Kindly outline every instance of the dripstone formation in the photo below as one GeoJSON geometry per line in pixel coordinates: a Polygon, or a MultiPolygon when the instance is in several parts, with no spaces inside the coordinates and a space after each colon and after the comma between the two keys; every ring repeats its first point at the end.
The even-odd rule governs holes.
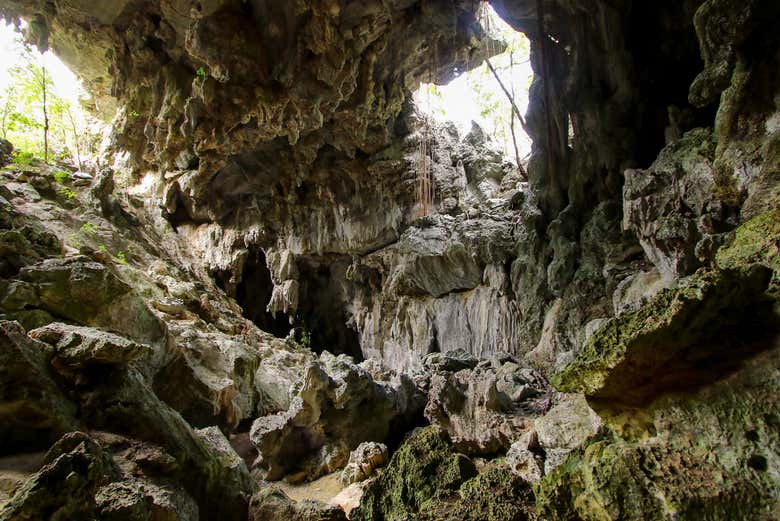
{"type": "Polygon", "coordinates": [[[443,520],[768,520],[780,518],[780,38],[780,4],[774,0],[662,0],[491,0],[498,15],[530,38],[534,74],[526,120],[533,144],[526,181],[477,125],[463,136],[453,126],[426,121],[410,100],[420,80],[445,83],[489,56],[476,0],[146,0],[76,1],[0,0],[0,16],[25,23],[28,40],[57,53],[86,83],[98,114],[112,122],[103,168],[59,183],[51,165],[9,163],[13,145],[0,141],[0,440],[0,520],[269,520],[274,519],[443,520]],[[273,482],[302,483],[333,475],[361,497],[351,509],[292,499],[273,482]],[[422,133],[427,132],[435,196],[431,214],[421,217],[415,195],[422,133]]]}

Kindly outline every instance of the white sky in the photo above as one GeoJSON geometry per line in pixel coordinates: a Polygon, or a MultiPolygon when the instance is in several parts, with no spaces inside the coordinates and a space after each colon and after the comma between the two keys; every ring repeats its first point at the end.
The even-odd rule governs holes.
{"type": "MultiPolygon", "coordinates": [[[[40,59],[40,63],[45,65],[51,75],[57,95],[71,102],[73,106],[79,106],[79,98],[86,95],[79,81],[73,73],[50,51],[42,55],[38,53],[37,49],[34,49],[34,55],[40,59]]],[[[22,36],[13,26],[0,21],[0,90],[6,89],[11,80],[10,69],[17,65],[23,49],[22,36]]]]}

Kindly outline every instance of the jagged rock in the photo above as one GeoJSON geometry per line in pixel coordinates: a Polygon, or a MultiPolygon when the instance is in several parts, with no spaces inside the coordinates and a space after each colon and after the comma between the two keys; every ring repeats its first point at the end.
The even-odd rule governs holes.
{"type": "Polygon", "coordinates": [[[29,332],[29,337],[51,345],[54,349],[50,361],[51,365],[61,374],[66,376],[74,370],[81,370],[85,371],[102,366],[122,366],[150,354],[152,348],[128,340],[119,336],[92,328],[75,326],[59,323],[53,323],[44,327],[29,332]]]}
{"type": "Polygon", "coordinates": [[[466,457],[453,452],[450,444],[436,429],[431,427],[415,433],[394,453],[386,470],[365,489],[360,506],[351,512],[350,519],[361,521],[384,519],[399,519],[416,515],[430,499],[439,494],[456,491],[462,483],[476,475],[474,464],[466,457]]]}
{"type": "Polygon", "coordinates": [[[213,426],[207,428],[195,430],[195,433],[203,440],[210,444],[211,446],[219,456],[221,460],[221,466],[232,470],[239,474],[245,474],[248,472],[244,461],[236,452],[229,441],[218,427],[213,426]]]}
{"type": "Polygon", "coordinates": [[[652,261],[664,279],[668,281],[690,274],[704,262],[712,257],[718,245],[718,234],[727,229],[726,220],[728,216],[723,203],[715,196],[716,184],[712,161],[715,153],[715,143],[710,129],[695,129],[663,150],[658,158],[648,170],[627,170],[625,174],[626,181],[623,189],[624,205],[623,227],[636,233],[648,258],[652,261]]]}
{"type": "Polygon", "coordinates": [[[16,229],[0,230],[0,276],[13,276],[23,267],[37,262],[43,258],[60,254],[62,247],[60,240],[53,234],[44,230],[37,226],[26,225],[16,229]]]}
{"type": "Polygon", "coordinates": [[[592,439],[590,444],[571,453],[566,460],[534,487],[540,518],[553,520],[606,518],[631,520],[664,519],[671,510],[680,519],[693,521],[706,518],[735,520],[772,519],[777,508],[777,478],[768,472],[769,462],[778,459],[777,404],[766,400],[768,390],[773,387],[780,369],[776,340],[775,349],[745,363],[741,370],[694,393],[672,395],[655,402],[650,408],[622,418],[622,422],[632,424],[633,428],[622,427],[625,440],[609,434],[592,439]]]}
{"type": "MultiPolygon", "coordinates": [[[[201,427],[217,423],[234,426],[246,419],[269,410],[277,410],[279,404],[258,396],[255,387],[255,372],[260,365],[262,347],[268,348],[268,340],[260,338],[243,339],[217,331],[194,327],[191,321],[168,324],[170,335],[174,340],[170,359],[154,377],[155,392],[167,403],[176,409],[193,425],[201,427]]],[[[276,385],[282,385],[283,381],[277,381],[276,385]]]]}
{"type": "Polygon", "coordinates": [[[476,367],[478,361],[474,355],[464,350],[458,349],[441,353],[432,353],[424,357],[422,361],[423,367],[429,371],[446,371],[453,372],[465,369],[472,369],[476,367]]]}
{"type": "Polygon", "coordinates": [[[736,367],[741,359],[753,355],[761,346],[736,348],[733,342],[749,343],[748,336],[766,331],[771,319],[767,315],[771,310],[764,295],[771,275],[769,270],[759,265],[731,270],[700,271],[688,280],[680,282],[677,288],[663,290],[657,297],[637,311],[625,314],[604,324],[590,339],[575,360],[553,378],[552,384],[563,392],[581,392],[592,398],[626,404],[641,404],[663,392],[694,387],[726,373],[736,367]],[[728,331],[750,324],[753,331],[742,333],[737,339],[728,331]],[[707,364],[699,364],[699,360],[708,360],[707,364]]]}
{"type": "Polygon", "coordinates": [[[291,499],[279,488],[271,486],[256,494],[252,498],[249,509],[249,521],[346,521],[347,517],[341,508],[312,501],[295,502],[291,499]]]}
{"type": "Polygon", "coordinates": [[[309,363],[296,387],[295,397],[286,411],[259,418],[253,423],[250,436],[259,453],[257,465],[266,470],[266,479],[277,480],[290,473],[300,472],[309,480],[347,465],[350,451],[365,441],[385,441],[393,424],[404,422],[405,416],[413,414],[419,400],[413,395],[417,392],[408,377],[402,376],[390,382],[376,382],[365,369],[356,365],[346,355],[334,356],[324,351],[318,363],[309,363]]]}
{"type": "Polygon", "coordinates": [[[392,457],[387,469],[377,478],[367,485],[360,507],[350,512],[350,519],[361,521],[389,519],[418,519],[427,521],[486,520],[494,521],[505,520],[524,521],[533,518],[533,498],[529,487],[523,480],[500,468],[491,468],[478,475],[473,463],[462,455],[456,453],[446,437],[430,426],[412,435],[392,457]]]}
{"type": "Polygon", "coordinates": [[[94,497],[100,520],[113,521],[137,520],[141,521],[159,518],[174,521],[199,521],[199,517],[197,503],[183,491],[136,481],[124,481],[111,483],[100,488],[94,497]]]}
{"type": "Polygon", "coordinates": [[[41,519],[96,519],[141,521],[151,519],[169,519],[173,521],[197,521],[199,517],[197,505],[185,491],[157,478],[163,468],[151,465],[147,455],[156,449],[137,444],[130,450],[120,451],[110,443],[118,444],[121,449],[128,441],[100,434],[109,444],[80,432],[72,432],[60,439],[45,456],[42,468],[25,482],[12,499],[0,512],[0,520],[41,519]]]}
{"type": "Polygon", "coordinates": [[[372,476],[377,469],[386,465],[388,458],[388,450],[386,445],[374,442],[365,442],[360,444],[357,448],[350,453],[349,460],[340,477],[340,481],[344,486],[348,486],[354,483],[366,480],[372,476]]]}
{"type": "Polygon", "coordinates": [[[0,519],[11,521],[20,521],[26,519],[52,519],[58,517],[76,519],[95,519],[97,512],[94,498],[100,488],[118,478],[119,469],[100,445],[84,433],[75,432],[66,435],[51,448],[44,459],[43,467],[26,482],[0,512],[0,519]]]}
{"type": "Polygon", "coordinates": [[[538,482],[545,473],[544,467],[545,463],[539,449],[537,436],[535,431],[530,431],[522,436],[519,440],[513,443],[510,447],[506,455],[506,464],[512,472],[527,482],[532,483],[538,482]]]}
{"type": "MultiPolygon", "coordinates": [[[[56,380],[47,368],[50,359],[55,360],[58,352],[67,352],[73,345],[58,345],[69,336],[61,334],[68,326],[56,326],[39,332],[39,338],[58,342],[57,347],[30,339],[17,324],[2,322],[7,345],[2,350],[14,358],[0,365],[13,387],[5,386],[4,409],[13,414],[3,424],[8,430],[9,450],[18,450],[21,443],[30,448],[76,425],[118,433],[140,440],[159,444],[175,458],[184,472],[177,472],[174,476],[197,502],[201,514],[208,515],[215,507],[228,519],[242,519],[246,511],[246,498],[254,490],[245,466],[235,464],[235,458],[226,460],[223,449],[198,436],[179,414],[158,399],[141,374],[135,368],[121,366],[121,357],[112,356],[110,366],[103,363],[98,376],[92,373],[89,379],[72,382],[56,380]],[[78,401],[78,407],[71,405],[64,396],[69,396],[78,401]],[[81,386],[76,393],[70,385],[81,386]],[[17,367],[22,370],[22,375],[12,370],[17,367]],[[215,506],[215,498],[219,498],[219,507],[215,506]],[[20,359],[27,362],[20,368],[20,359]]],[[[131,342],[82,328],[69,331],[91,348],[74,351],[78,356],[66,357],[67,369],[78,373],[90,366],[105,362],[106,346],[129,346],[131,342]],[[89,343],[94,339],[110,340],[106,343],[89,343]],[[90,353],[102,358],[90,360],[90,353]]],[[[69,471],[61,476],[57,473],[50,479],[65,479],[69,471]]],[[[93,498],[92,488],[88,493],[93,498]]]]}
{"type": "Polygon", "coordinates": [[[613,307],[614,315],[618,316],[627,311],[634,311],[639,308],[653,298],[661,290],[671,286],[673,283],[671,279],[662,279],[660,272],[656,269],[640,272],[630,275],[619,283],[613,294],[613,307]]]}
{"type": "Polygon", "coordinates": [[[589,438],[598,433],[602,423],[600,417],[589,407],[583,395],[575,395],[562,398],[559,402],[543,416],[537,419],[534,426],[539,445],[546,451],[550,449],[566,449],[571,450],[579,447],[589,438]]]}
{"type": "Polygon", "coordinates": [[[513,442],[533,426],[533,418],[544,413],[547,401],[546,390],[542,381],[523,377],[523,370],[514,362],[506,362],[497,369],[488,365],[454,371],[438,371],[433,373],[428,384],[428,402],[425,408],[425,415],[429,422],[448,433],[456,449],[469,454],[492,454],[507,450],[513,442]]]}
{"type": "Polygon", "coordinates": [[[16,322],[0,321],[0,415],[0,436],[3,440],[2,452],[30,451],[47,447],[64,433],[75,429],[78,423],[75,417],[77,410],[76,405],[66,398],[59,389],[53,372],[49,366],[52,348],[27,336],[23,328],[16,322]]]}

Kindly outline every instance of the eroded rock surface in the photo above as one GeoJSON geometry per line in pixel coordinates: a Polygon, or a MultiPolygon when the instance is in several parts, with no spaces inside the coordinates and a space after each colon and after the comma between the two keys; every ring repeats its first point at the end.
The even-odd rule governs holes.
{"type": "Polygon", "coordinates": [[[0,15],[27,20],[29,37],[42,48],[49,45],[80,73],[107,113],[119,107],[108,149],[110,169],[72,177],[66,198],[46,165],[9,166],[0,171],[1,430],[11,441],[2,450],[45,449],[61,437],[39,471],[18,487],[0,517],[52,518],[57,510],[70,517],[203,519],[260,517],[343,518],[340,511],[320,505],[297,505],[270,487],[258,492],[245,464],[255,460],[268,478],[306,479],[345,465],[350,451],[369,439],[395,445],[423,410],[432,427],[403,442],[383,474],[370,483],[353,519],[625,519],[770,519],[777,514],[777,425],[778,207],[780,200],[779,4],[770,0],[691,0],[659,3],[493,0],[499,14],[530,37],[534,76],[526,122],[533,144],[526,184],[477,127],[463,137],[448,125],[431,125],[415,113],[409,94],[422,78],[443,81],[483,60],[484,32],[476,22],[478,2],[317,0],[294,2],[48,2],[4,0],[0,15]],[[414,195],[421,133],[430,131],[435,197],[431,214],[422,218],[414,195]],[[468,458],[507,455],[505,465],[468,458]],[[587,396],[560,396],[545,383],[587,396]],[[114,176],[129,180],[127,190],[117,190],[114,176]]]}

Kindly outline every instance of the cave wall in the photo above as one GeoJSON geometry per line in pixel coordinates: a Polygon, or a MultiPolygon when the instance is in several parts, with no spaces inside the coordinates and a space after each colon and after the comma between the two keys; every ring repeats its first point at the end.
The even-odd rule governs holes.
{"type": "MultiPolygon", "coordinates": [[[[31,37],[43,46],[50,45],[85,78],[99,99],[119,101],[111,152],[124,152],[121,166],[139,179],[150,172],[162,210],[210,272],[222,274],[228,294],[235,295],[249,257],[283,255],[305,268],[328,258],[362,276],[333,282],[333,297],[360,338],[362,352],[398,369],[413,367],[423,352],[463,348],[482,355],[505,350],[522,355],[549,374],[562,367],[574,356],[587,335],[622,308],[708,263],[726,231],[777,202],[776,82],[771,73],[776,43],[769,29],[778,12],[773,2],[755,1],[743,6],[717,0],[656,3],[548,0],[540,2],[498,0],[491,2],[501,17],[531,38],[535,77],[527,120],[533,143],[527,187],[481,141],[441,131],[434,148],[437,195],[434,224],[415,220],[414,189],[417,132],[425,125],[406,101],[421,78],[443,82],[481,60],[478,2],[411,1],[377,2],[295,2],[283,7],[269,2],[115,2],[97,5],[68,1],[45,5],[27,0],[3,1],[2,14],[29,20],[31,37]],[[661,221],[675,212],[641,213],[648,190],[658,190],[683,175],[675,165],[652,165],[666,145],[673,146],[692,128],[712,129],[703,152],[712,168],[712,180],[693,203],[684,195],[665,204],[693,205],[693,216],[674,230],[675,238],[658,239],[661,221]],[[717,202],[705,209],[696,204],[709,192],[717,202]],[[484,253],[485,245],[496,239],[500,252],[484,253]],[[676,252],[686,248],[697,253],[680,260],[676,252]],[[656,185],[638,186],[652,172],[656,185]],[[420,270],[425,281],[413,280],[410,270],[420,270]],[[454,321],[463,328],[445,338],[454,321]],[[456,275],[442,283],[441,271],[456,275]]],[[[276,278],[269,308],[295,315],[304,281],[299,274],[276,278]]]]}

